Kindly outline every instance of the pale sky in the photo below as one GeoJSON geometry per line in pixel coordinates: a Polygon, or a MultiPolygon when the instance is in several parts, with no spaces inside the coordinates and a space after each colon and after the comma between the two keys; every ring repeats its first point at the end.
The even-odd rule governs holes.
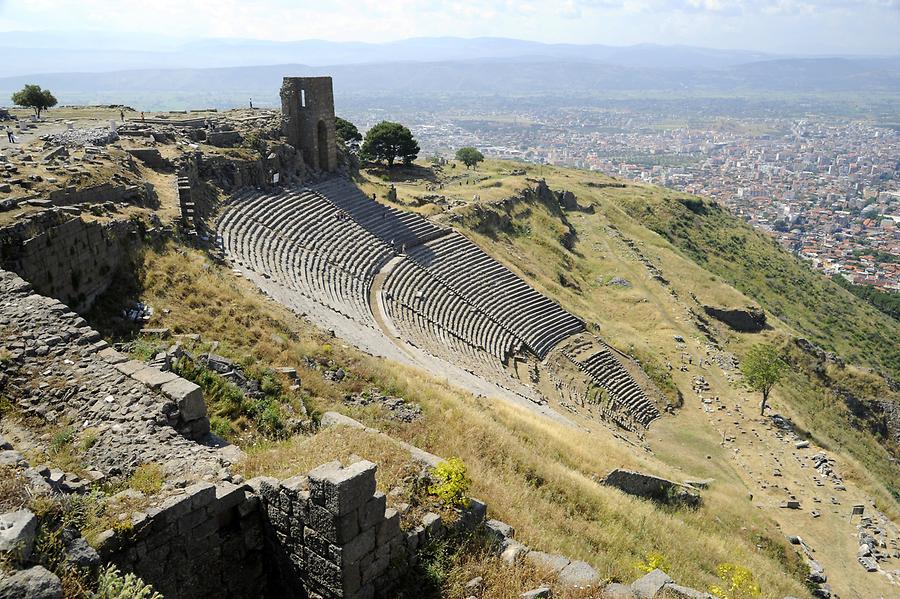
{"type": "Polygon", "coordinates": [[[671,44],[809,54],[845,53],[900,54],[900,0],[452,0],[341,0],[313,2],[301,0],[0,0],[0,31],[61,31],[110,30],[194,38],[229,37],[281,40],[317,39],[376,42],[427,36],[479,37],[494,36],[549,42],[595,43],[614,45],[646,43],[671,44]]]}

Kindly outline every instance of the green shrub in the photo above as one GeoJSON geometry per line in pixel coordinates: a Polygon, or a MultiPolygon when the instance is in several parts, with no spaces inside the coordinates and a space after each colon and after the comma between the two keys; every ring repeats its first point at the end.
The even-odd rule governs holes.
{"type": "Polygon", "coordinates": [[[97,591],[90,595],[90,599],[163,599],[162,595],[155,592],[151,586],[145,583],[133,573],[121,574],[117,568],[111,564],[103,568],[99,574],[97,591]]]}
{"type": "Polygon", "coordinates": [[[436,482],[428,488],[429,493],[436,496],[447,504],[454,507],[468,507],[470,502],[467,493],[471,486],[471,480],[467,475],[467,469],[463,461],[455,456],[448,460],[440,462],[432,471],[432,476],[436,482]]]}
{"type": "Polygon", "coordinates": [[[161,489],[165,479],[163,471],[160,465],[153,463],[148,463],[138,466],[129,478],[128,485],[131,489],[135,490],[149,496],[158,493],[161,489]]]}
{"type": "Polygon", "coordinates": [[[77,431],[74,427],[69,426],[62,429],[55,433],[51,439],[50,448],[51,452],[56,453],[60,452],[63,449],[71,444],[77,431]]]}

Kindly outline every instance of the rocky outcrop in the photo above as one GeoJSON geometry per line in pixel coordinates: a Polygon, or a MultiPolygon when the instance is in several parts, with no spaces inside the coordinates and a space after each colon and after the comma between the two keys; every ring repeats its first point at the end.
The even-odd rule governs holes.
{"type": "Polygon", "coordinates": [[[696,506],[702,502],[701,496],[686,486],[660,477],[622,469],[614,469],[602,480],[603,484],[614,487],[628,494],[662,503],[696,506]]]}
{"type": "Polygon", "coordinates": [[[37,566],[24,570],[19,571],[7,578],[0,579],[0,599],[62,599],[63,595],[62,583],[58,577],[41,566],[37,566]]]}
{"type": "Polygon", "coordinates": [[[767,325],[765,312],[761,309],[756,307],[749,307],[742,309],[721,308],[707,305],[704,305],[703,308],[706,314],[724,323],[733,330],[740,332],[756,333],[765,329],[767,325]]]}

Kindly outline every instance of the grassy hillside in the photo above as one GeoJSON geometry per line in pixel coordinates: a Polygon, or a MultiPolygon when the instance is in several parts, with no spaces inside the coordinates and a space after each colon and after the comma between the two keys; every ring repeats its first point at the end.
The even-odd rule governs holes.
{"type": "MultiPolygon", "coordinates": [[[[140,299],[156,308],[151,326],[165,326],[177,333],[202,333],[204,340],[222,342],[217,352],[262,365],[295,365],[301,378],[303,400],[315,410],[338,409],[404,440],[445,457],[460,456],[468,466],[474,483],[473,494],[489,503],[491,516],[506,520],[518,530],[518,538],[536,549],[562,553],[592,563],[604,577],[628,582],[641,575],[640,566],[650,552],[664,555],[669,573],[682,583],[703,589],[716,582],[715,569],[719,563],[739,563],[753,570],[766,597],[805,596],[802,567],[778,530],[746,498],[746,487],[728,464],[727,450],[718,446],[716,436],[699,432],[691,442],[697,453],[716,459],[668,463],[618,440],[603,429],[592,433],[572,429],[506,403],[473,397],[419,371],[362,354],[321,333],[272,302],[227,270],[210,264],[201,253],[174,247],[146,253],[139,279],[110,291],[120,300],[124,295],[140,299]],[[716,478],[715,486],[705,493],[705,503],[699,510],[662,508],[599,484],[596,479],[615,467],[629,467],[681,479],[691,477],[716,478]],[[388,411],[374,407],[356,408],[343,403],[345,394],[372,387],[422,405],[423,417],[412,424],[392,420],[388,411]],[[327,382],[316,364],[343,367],[349,375],[339,383],[327,382]]],[[[321,451],[321,444],[296,437],[287,441],[255,443],[244,447],[251,453],[253,473],[287,474],[285,456],[301,471],[304,451],[321,451]]],[[[352,449],[364,457],[383,458],[384,450],[362,444],[352,449]]]]}
{"type": "Polygon", "coordinates": [[[896,379],[900,379],[900,323],[886,315],[820,274],[815,273],[783,249],[773,240],[730,215],[725,209],[714,203],[650,187],[630,186],[627,193],[615,194],[615,199],[627,213],[667,239],[703,268],[717,275],[758,302],[768,311],[796,330],[798,334],[854,363],[871,366],[896,379]]]}
{"type": "MultiPolygon", "coordinates": [[[[437,175],[443,196],[467,204],[448,211],[421,199],[434,192],[427,167],[369,177],[361,184],[365,191],[383,197],[392,182],[398,189],[399,203],[450,222],[534,285],[586,320],[605,339],[649,364],[667,390],[679,389],[686,394],[685,408],[676,416],[664,418],[647,433],[651,452],[638,451],[595,423],[591,432],[576,431],[504,403],[472,396],[421,372],[362,354],[295,317],[227,269],[210,264],[201,253],[174,246],[147,253],[138,279],[110,291],[112,314],[124,297],[140,299],[156,308],[152,324],[222,342],[216,351],[257,367],[295,365],[302,381],[301,400],[315,412],[334,408],[441,456],[461,456],[474,479],[473,493],[490,504],[492,516],[510,522],[527,545],[590,562],[606,578],[626,581],[636,578],[648,553],[664,554],[669,573],[684,584],[704,589],[715,582],[715,566],[727,562],[745,565],[755,573],[766,597],[806,596],[801,565],[783,537],[793,522],[749,495],[753,490],[734,460],[735,450],[723,443],[723,426],[698,409],[697,395],[689,392],[697,371],[666,370],[687,351],[702,357],[706,342],[689,313],[693,294],[705,302],[736,307],[757,300],[774,313],[765,298],[782,303],[772,330],[754,336],[719,331],[724,344],[737,354],[760,339],[780,343],[803,324],[803,335],[848,357],[880,366],[884,356],[866,362],[864,352],[879,349],[875,340],[862,350],[821,323],[828,314],[826,298],[794,304],[789,298],[817,285],[814,295],[826,294],[832,285],[726,214],[688,225],[706,229],[696,236],[661,235],[680,208],[703,220],[664,190],[641,186],[623,186],[597,174],[492,161],[470,172],[449,168],[437,175]],[[664,509],[598,484],[597,479],[615,467],[632,468],[678,479],[707,478],[715,480],[699,510],[664,509]],[[414,423],[395,422],[383,408],[349,406],[343,397],[372,387],[422,405],[423,417],[414,423]],[[498,206],[489,202],[513,196],[540,176],[553,188],[574,191],[580,204],[594,211],[563,211],[535,197],[498,206]],[[746,264],[729,272],[713,241],[731,234],[746,234],[750,248],[746,264]],[[322,370],[341,367],[349,374],[340,384],[324,380],[322,370]],[[753,294],[755,276],[763,278],[761,298],[753,294]],[[743,272],[748,283],[731,285],[743,272]]],[[[897,514],[896,503],[883,488],[897,490],[899,482],[885,450],[869,432],[848,428],[853,418],[825,385],[803,370],[777,391],[772,403],[839,456],[842,473],[888,513],[897,514]]],[[[257,434],[234,436],[251,454],[251,473],[288,474],[292,468],[327,458],[322,443],[301,435],[287,440],[261,440],[257,434]]],[[[881,315],[841,289],[848,329],[882,330],[883,348],[891,349],[890,329],[879,324],[881,315]]],[[[702,370],[722,396],[750,407],[757,402],[718,371],[702,370]]],[[[385,462],[390,450],[354,441],[353,453],[385,462]]],[[[819,557],[831,565],[845,560],[845,547],[831,549],[824,540],[817,548],[819,557]]],[[[833,380],[852,387],[846,372],[828,372],[833,380]]],[[[755,470],[765,467],[744,451],[755,470]]]]}
{"type": "MultiPolygon", "coordinates": [[[[440,175],[444,194],[467,204],[439,217],[457,227],[526,280],[593,325],[603,338],[644,361],[665,391],[673,382],[661,365],[678,363],[682,351],[673,340],[675,334],[706,342],[691,321],[687,307],[699,308],[690,296],[710,304],[739,307],[757,301],[769,312],[772,330],[756,335],[719,330],[720,339],[738,355],[760,340],[780,344],[793,335],[805,337],[853,363],[874,367],[895,377],[900,363],[900,324],[797,260],[774,242],[717,206],[693,197],[652,186],[618,182],[598,174],[553,167],[540,167],[490,160],[472,172],[446,168],[440,175]],[[544,178],[552,189],[574,191],[581,206],[593,206],[595,213],[562,211],[532,195],[516,202],[496,203],[534,185],[537,178],[544,178]],[[640,259],[655,265],[667,282],[656,280],[640,259]],[[563,243],[570,226],[575,233],[574,245],[563,243]],[[626,279],[628,287],[610,283],[615,279],[626,279]]],[[[833,390],[856,377],[851,369],[821,378],[808,368],[793,374],[777,392],[776,409],[790,413],[824,447],[845,451],[878,481],[862,474],[856,476],[888,512],[898,511],[892,497],[900,497],[900,474],[895,465],[896,446],[870,426],[873,419],[860,419],[833,390]]],[[[419,181],[401,174],[395,180],[401,202],[412,203],[422,193],[419,181]]],[[[863,389],[857,394],[869,406],[876,400],[898,400],[883,387],[863,389]]],[[[673,373],[682,393],[691,388],[690,378],[673,373]]],[[[380,194],[380,181],[371,177],[365,184],[367,192],[380,194]]]]}

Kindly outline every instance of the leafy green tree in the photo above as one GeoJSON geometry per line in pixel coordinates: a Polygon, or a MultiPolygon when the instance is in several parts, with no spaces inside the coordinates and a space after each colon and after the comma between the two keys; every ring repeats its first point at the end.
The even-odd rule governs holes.
{"type": "Polygon", "coordinates": [[[418,155],[420,148],[410,130],[401,124],[396,122],[382,121],[370,129],[366,134],[361,150],[361,156],[366,159],[376,161],[385,161],[389,167],[393,167],[395,160],[400,159],[405,165],[409,165],[418,155]]]}
{"type": "Polygon", "coordinates": [[[761,414],[764,416],[770,392],[784,375],[787,365],[781,358],[776,348],[770,345],[760,344],[751,347],[741,364],[741,370],[746,384],[751,390],[762,393],[761,414]]]}
{"type": "Polygon", "coordinates": [[[456,159],[466,165],[467,169],[477,165],[480,162],[484,161],[484,155],[477,149],[473,147],[464,147],[457,150],[456,155],[456,159]]]}
{"type": "Polygon", "coordinates": [[[14,93],[11,99],[17,105],[33,109],[37,117],[40,118],[41,112],[54,106],[57,104],[57,100],[49,90],[43,90],[40,86],[32,84],[27,84],[19,91],[14,93]]]}
{"type": "Polygon", "coordinates": [[[342,140],[347,147],[353,150],[358,151],[360,143],[362,142],[363,138],[358,129],[354,124],[340,117],[335,117],[335,124],[337,136],[342,140]]]}

